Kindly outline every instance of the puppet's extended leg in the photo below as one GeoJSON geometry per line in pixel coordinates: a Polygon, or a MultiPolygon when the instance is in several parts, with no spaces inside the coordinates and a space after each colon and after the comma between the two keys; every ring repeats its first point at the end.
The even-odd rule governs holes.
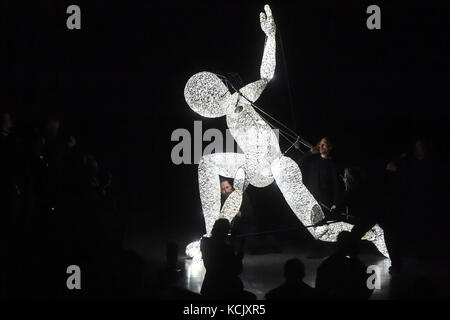
{"type": "MultiPolygon", "coordinates": [[[[325,217],[319,205],[307,188],[303,185],[301,172],[295,161],[288,157],[283,156],[273,163],[271,169],[276,182],[287,202],[299,220],[306,226],[312,225],[320,221],[325,217]]],[[[318,238],[313,227],[308,227],[308,231],[316,238],[318,238]]]]}
{"type": "MultiPolygon", "coordinates": [[[[220,216],[220,207],[221,203],[220,194],[220,180],[219,176],[234,178],[238,174],[238,170],[244,165],[245,159],[245,155],[236,153],[217,153],[203,156],[199,162],[198,173],[200,197],[205,221],[206,235],[210,235],[213,226],[215,222],[220,216]]],[[[186,255],[199,258],[200,250],[199,241],[195,241],[186,247],[186,255]]],[[[239,210],[240,204],[239,200],[239,207],[236,209],[239,210]]],[[[243,199],[241,195],[240,200],[243,199]]]]}
{"type": "MultiPolygon", "coordinates": [[[[287,157],[282,157],[272,165],[272,171],[275,178],[276,182],[289,205],[301,222],[305,225],[311,226],[324,218],[323,212],[314,198],[302,183],[302,176],[297,164],[291,159],[287,157]]],[[[309,227],[308,230],[316,239],[324,241],[335,242],[340,231],[351,231],[354,225],[344,222],[337,222],[332,224],[313,227],[309,227]]],[[[382,229],[376,225],[364,235],[361,239],[373,242],[377,248],[384,256],[389,257],[384,240],[384,234],[382,229]]]]}
{"type": "MultiPolygon", "coordinates": [[[[328,225],[319,226],[315,228],[316,239],[329,242],[333,242],[337,241],[337,237],[341,231],[352,231],[354,226],[346,222],[339,221],[328,225]]],[[[368,231],[362,236],[362,240],[371,241],[376,247],[385,257],[389,258],[389,254],[385,242],[383,229],[377,224],[368,231]]]]}

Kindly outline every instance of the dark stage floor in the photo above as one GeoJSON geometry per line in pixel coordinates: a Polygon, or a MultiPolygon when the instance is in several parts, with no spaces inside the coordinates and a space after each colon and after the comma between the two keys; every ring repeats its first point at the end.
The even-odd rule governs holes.
{"type": "MultiPolygon", "coordinates": [[[[256,295],[259,300],[264,299],[264,295],[270,290],[279,285],[283,282],[283,265],[288,259],[296,257],[305,263],[306,273],[304,282],[315,288],[316,269],[325,258],[308,258],[308,253],[300,249],[292,247],[284,250],[282,253],[272,253],[257,255],[246,255],[244,259],[244,268],[243,272],[240,276],[246,289],[256,295]]],[[[384,299],[389,298],[391,277],[388,271],[391,260],[373,256],[364,256],[363,260],[366,264],[380,266],[381,275],[381,289],[374,291],[372,299],[384,299]]],[[[202,263],[195,262],[187,258],[184,263],[185,269],[185,275],[183,279],[182,286],[187,289],[199,294],[205,271],[202,263]]]]}
{"type": "MultiPolygon", "coordinates": [[[[394,299],[450,299],[450,271],[448,261],[442,260],[422,260],[412,255],[404,260],[405,269],[403,273],[396,275],[391,275],[388,270],[392,262],[370,250],[364,250],[359,257],[367,266],[375,265],[380,268],[381,288],[374,291],[371,299],[375,300],[394,299]]],[[[158,270],[164,267],[165,259],[165,247],[170,240],[179,244],[179,264],[182,269],[182,277],[179,286],[198,293],[201,287],[205,271],[202,263],[195,263],[184,255],[184,245],[189,242],[190,236],[180,235],[176,230],[171,228],[167,229],[163,228],[148,230],[144,228],[144,224],[136,223],[130,229],[126,238],[125,248],[136,253],[143,258],[147,267],[145,278],[149,285],[158,278],[158,270]]],[[[311,252],[306,249],[304,243],[292,242],[282,243],[282,252],[261,254],[256,255],[246,254],[244,258],[244,267],[241,276],[245,289],[255,294],[258,299],[263,299],[266,292],[282,283],[283,279],[283,266],[286,260],[296,257],[304,262],[306,269],[305,282],[315,288],[316,269],[326,257],[312,258],[311,252]]]]}
{"type": "MultiPolygon", "coordinates": [[[[380,289],[375,289],[371,297],[372,300],[400,299],[450,299],[450,294],[447,289],[450,282],[450,272],[443,261],[421,261],[412,257],[404,260],[406,267],[402,274],[392,275],[388,272],[392,261],[388,259],[370,254],[363,254],[359,257],[367,266],[376,265],[380,271],[381,285],[380,289]]],[[[315,288],[316,269],[325,258],[309,258],[308,253],[303,250],[291,247],[280,253],[274,253],[259,255],[247,255],[244,259],[244,268],[241,278],[246,289],[256,295],[258,299],[264,299],[265,293],[283,282],[283,266],[286,260],[296,257],[304,262],[306,269],[305,283],[315,288]]],[[[205,272],[203,264],[186,259],[184,263],[185,269],[185,275],[181,286],[191,291],[199,293],[205,272]]]]}

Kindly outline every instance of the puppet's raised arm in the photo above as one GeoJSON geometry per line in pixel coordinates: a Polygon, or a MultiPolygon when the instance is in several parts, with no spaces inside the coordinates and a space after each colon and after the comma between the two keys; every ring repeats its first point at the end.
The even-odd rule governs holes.
{"type": "Polygon", "coordinates": [[[265,13],[261,12],[260,15],[260,24],[262,29],[266,35],[266,42],[265,44],[262,62],[260,69],[260,74],[261,78],[269,82],[273,77],[275,71],[276,63],[276,38],[275,40],[276,27],[269,4],[264,6],[265,13]]]}
{"type": "MultiPolygon", "coordinates": [[[[275,53],[276,55],[276,45],[275,36],[276,28],[270,7],[266,4],[264,8],[265,13],[261,12],[260,15],[260,23],[262,29],[266,35],[266,40],[261,67],[260,68],[260,79],[247,85],[239,90],[239,93],[243,95],[248,102],[254,102],[258,99],[268,83],[272,78],[275,72],[276,60],[275,53]]],[[[246,102],[243,99],[242,102],[246,102]]]]}

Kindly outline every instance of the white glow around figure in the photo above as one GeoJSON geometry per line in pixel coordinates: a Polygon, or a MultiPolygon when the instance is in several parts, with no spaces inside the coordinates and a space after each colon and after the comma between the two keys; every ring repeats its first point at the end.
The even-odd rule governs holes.
{"type": "MultiPolygon", "coordinates": [[[[274,74],[276,63],[276,28],[270,7],[267,4],[264,8],[265,13],[260,13],[260,25],[266,36],[266,40],[260,72],[261,79],[249,84],[232,94],[218,76],[209,72],[200,72],[191,77],[186,84],[184,92],[185,99],[191,109],[202,116],[210,118],[225,116],[230,131],[243,153],[216,153],[203,156],[199,163],[198,172],[200,195],[207,235],[209,236],[216,219],[224,217],[231,221],[240,209],[243,193],[249,184],[258,187],[265,187],[275,181],[292,210],[303,225],[310,226],[325,218],[318,203],[302,182],[302,174],[294,160],[283,155],[280,149],[277,138],[270,126],[254,109],[251,104],[257,100],[274,74]],[[234,178],[234,190],[229,196],[221,209],[219,176],[234,178]]],[[[353,226],[344,222],[314,227],[308,227],[308,231],[317,239],[325,241],[335,241],[339,232],[345,230],[351,230],[353,226]]],[[[383,230],[376,226],[362,238],[372,241],[384,255],[388,256],[384,241],[383,230]]],[[[187,246],[186,254],[196,260],[201,260],[200,241],[195,241],[187,246]]]]}

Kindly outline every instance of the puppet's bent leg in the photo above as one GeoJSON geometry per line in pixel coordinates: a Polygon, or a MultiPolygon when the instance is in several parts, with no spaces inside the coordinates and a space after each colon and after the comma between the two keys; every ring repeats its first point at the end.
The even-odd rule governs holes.
{"type": "Polygon", "coordinates": [[[198,171],[200,195],[203,213],[205,220],[206,234],[209,236],[215,221],[220,217],[220,207],[221,203],[220,198],[220,180],[219,175],[224,177],[235,178],[238,171],[244,165],[245,157],[243,154],[231,153],[224,153],[220,154],[213,154],[204,156],[200,161],[198,171]]]}
{"type": "Polygon", "coordinates": [[[241,206],[243,195],[242,191],[240,190],[234,190],[227,198],[223,206],[220,214],[220,218],[225,218],[229,220],[231,224],[231,222],[235,216],[238,212],[241,206]]]}
{"type": "MultiPolygon", "coordinates": [[[[205,221],[206,235],[210,235],[213,225],[220,215],[220,207],[221,203],[220,198],[220,180],[219,176],[234,178],[239,168],[243,167],[245,161],[245,157],[243,154],[231,153],[217,153],[203,156],[199,163],[198,172],[200,199],[201,199],[202,209],[205,221]]],[[[195,257],[199,258],[200,250],[200,241],[196,241],[189,244],[186,248],[186,254],[191,257],[195,257]]]]}
{"type": "MultiPolygon", "coordinates": [[[[275,162],[272,165],[271,169],[276,182],[287,202],[297,217],[303,225],[308,226],[315,224],[324,218],[324,215],[319,205],[307,188],[303,185],[301,172],[295,161],[288,157],[283,156],[275,162]]],[[[318,238],[313,227],[307,227],[308,231],[316,238],[318,238]]]]}

